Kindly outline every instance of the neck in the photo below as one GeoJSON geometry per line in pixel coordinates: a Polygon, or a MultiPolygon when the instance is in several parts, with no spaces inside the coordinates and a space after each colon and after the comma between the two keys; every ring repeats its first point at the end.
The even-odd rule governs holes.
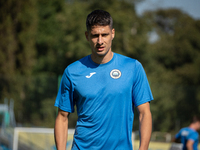
{"type": "Polygon", "coordinates": [[[113,57],[113,52],[111,51],[112,52],[105,54],[107,55],[102,56],[92,55],[91,53],[91,57],[92,61],[93,61],[98,64],[104,64],[110,61],[113,57]]]}

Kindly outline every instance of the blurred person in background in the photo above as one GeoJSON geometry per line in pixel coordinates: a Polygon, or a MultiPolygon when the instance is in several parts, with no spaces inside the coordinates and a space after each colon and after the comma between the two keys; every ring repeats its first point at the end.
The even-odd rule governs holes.
{"type": "Polygon", "coordinates": [[[199,135],[197,131],[200,129],[200,116],[194,116],[191,122],[191,124],[187,127],[182,128],[175,136],[172,140],[172,142],[173,142],[180,143],[178,142],[182,143],[183,147],[182,150],[198,150],[199,135]]]}
{"type": "Polygon", "coordinates": [[[87,16],[86,24],[87,30],[85,34],[91,48],[91,54],[71,64],[65,69],[55,103],[55,107],[59,107],[57,117],[55,123],[55,139],[57,150],[66,150],[68,131],[68,118],[69,114],[74,112],[74,106],[76,105],[78,117],[72,146],[72,150],[132,150],[132,129],[134,117],[134,107],[136,107],[139,113],[140,146],[139,150],[148,150],[149,143],[152,129],[152,118],[150,108],[150,102],[153,98],[145,72],[140,62],[134,59],[112,52],[111,49],[112,41],[115,35],[115,31],[112,18],[108,12],[101,10],[95,10],[87,16]]]}

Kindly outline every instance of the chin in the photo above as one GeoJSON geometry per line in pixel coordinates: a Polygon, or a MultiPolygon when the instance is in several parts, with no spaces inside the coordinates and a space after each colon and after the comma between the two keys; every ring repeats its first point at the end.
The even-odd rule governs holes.
{"type": "Polygon", "coordinates": [[[97,52],[96,54],[101,57],[106,55],[108,53],[104,52],[97,52]]]}

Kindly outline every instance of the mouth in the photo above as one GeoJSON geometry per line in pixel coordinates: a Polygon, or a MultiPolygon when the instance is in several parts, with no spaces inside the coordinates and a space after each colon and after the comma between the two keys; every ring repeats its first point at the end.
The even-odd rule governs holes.
{"type": "Polygon", "coordinates": [[[97,49],[99,51],[103,51],[105,47],[101,46],[98,46],[97,49]]]}

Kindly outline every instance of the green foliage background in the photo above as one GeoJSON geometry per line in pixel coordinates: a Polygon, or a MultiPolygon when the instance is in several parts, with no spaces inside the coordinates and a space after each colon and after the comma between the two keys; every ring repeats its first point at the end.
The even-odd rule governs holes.
{"type": "MultiPolygon", "coordinates": [[[[79,0],[28,0],[24,1],[8,0],[2,0],[0,3],[0,103],[3,103],[5,97],[14,99],[15,105],[15,113],[16,121],[24,126],[36,126],[53,127],[57,109],[53,106],[56,96],[58,88],[58,78],[63,72],[66,66],[90,53],[90,48],[85,37],[84,33],[86,29],[85,22],[88,13],[95,9],[103,9],[108,11],[112,15],[116,32],[116,36],[113,42],[113,51],[139,60],[143,65],[147,74],[155,100],[151,102],[151,107],[153,118],[153,131],[174,131],[189,124],[191,117],[195,114],[200,114],[200,50],[200,20],[195,20],[180,10],[174,9],[151,11],[147,12],[142,16],[137,16],[135,10],[135,4],[139,1],[119,0],[95,1],[79,0]],[[153,33],[157,38],[153,40],[153,33]]],[[[70,117],[69,127],[74,127],[77,119],[76,114],[71,114],[70,117]]],[[[136,114],[133,130],[138,130],[138,122],[136,114]]]]}

